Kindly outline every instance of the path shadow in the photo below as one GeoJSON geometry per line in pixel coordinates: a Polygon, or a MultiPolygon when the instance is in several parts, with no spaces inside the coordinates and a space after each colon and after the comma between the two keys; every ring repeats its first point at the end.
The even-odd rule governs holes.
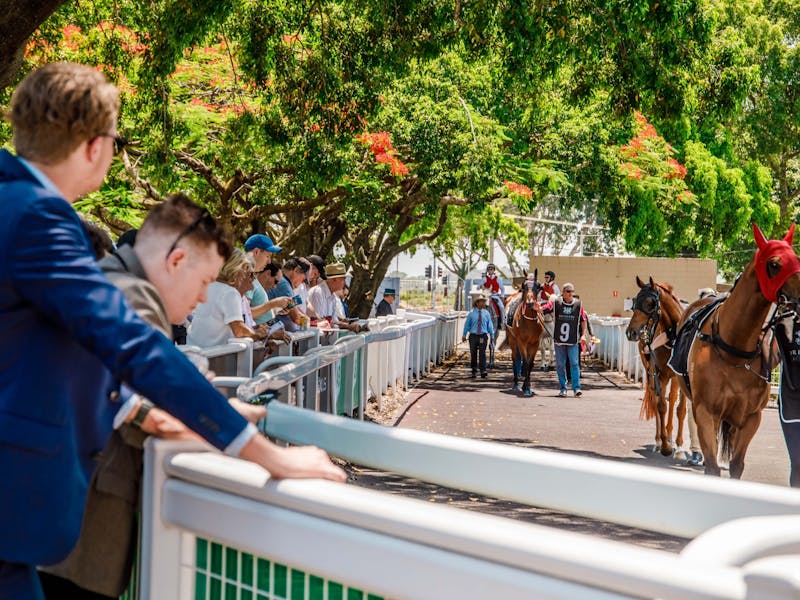
{"type": "Polygon", "coordinates": [[[482,513],[594,536],[677,553],[685,547],[690,540],[683,538],[569,514],[542,507],[531,506],[495,497],[484,496],[471,492],[445,487],[396,474],[348,464],[349,483],[366,488],[482,513]]]}

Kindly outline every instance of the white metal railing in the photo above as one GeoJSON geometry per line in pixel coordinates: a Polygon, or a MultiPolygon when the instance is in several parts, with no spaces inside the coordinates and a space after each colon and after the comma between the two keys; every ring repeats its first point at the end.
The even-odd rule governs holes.
{"type": "Polygon", "coordinates": [[[264,391],[278,392],[281,400],[312,409],[351,415],[357,410],[359,417],[363,419],[364,404],[371,398],[375,398],[380,406],[382,396],[388,389],[406,389],[412,380],[420,379],[455,350],[464,316],[462,312],[447,314],[400,311],[398,315],[369,319],[369,332],[356,334],[343,330],[333,330],[322,333],[315,329],[291,333],[292,343],[280,345],[276,354],[256,366],[254,358],[264,346],[247,338],[232,339],[228,344],[206,348],[183,346],[184,351],[196,351],[209,358],[212,370],[219,375],[213,382],[220,388],[233,388],[254,375],[263,374],[262,379],[274,380],[264,391]]]}
{"type": "MultiPolygon", "coordinates": [[[[314,444],[353,462],[452,487],[596,519],[694,539],[680,555],[647,549],[326,482],[313,481],[272,481],[258,466],[204,451],[206,446],[153,442],[148,446],[145,470],[141,598],[214,598],[229,594],[253,597],[316,598],[310,589],[354,589],[396,598],[630,598],[634,597],[731,599],[800,598],[800,490],[728,480],[415,431],[388,428],[272,402],[262,429],[269,435],[295,444],[314,444]],[[268,567],[269,590],[260,589],[247,574],[254,561],[268,567]],[[208,565],[204,554],[209,545],[219,558],[208,565]]],[[[331,386],[337,371],[347,394],[365,394],[368,372],[404,355],[403,373],[418,378],[446,355],[449,337],[459,339],[460,318],[440,319],[428,314],[411,314],[412,323],[394,317],[371,324],[370,334],[347,335],[298,357],[281,357],[281,364],[238,387],[242,400],[266,393],[283,393],[322,372],[331,386]]],[[[618,370],[625,366],[623,323],[591,323],[605,351],[618,370]]],[[[392,384],[377,375],[376,387],[392,384]]]]}
{"type": "Polygon", "coordinates": [[[601,340],[595,351],[595,355],[606,363],[609,368],[625,374],[631,380],[641,382],[645,376],[645,374],[638,351],[638,343],[629,341],[625,335],[625,331],[630,320],[630,317],[600,317],[592,315],[590,319],[593,334],[601,340]]]}
{"type": "Polygon", "coordinates": [[[330,452],[364,464],[471,491],[657,531],[696,538],[680,555],[595,538],[327,482],[274,481],[259,467],[213,453],[185,454],[186,446],[159,443],[148,449],[145,491],[143,573],[150,577],[144,598],[194,598],[196,593],[192,562],[198,536],[332,581],[394,598],[620,598],[647,597],[691,599],[797,598],[800,593],[800,491],[760,484],[710,478],[582,457],[373,425],[271,403],[266,431],[290,442],[315,442],[330,452]]]}
{"type": "Polygon", "coordinates": [[[248,383],[239,395],[256,395],[291,388],[301,380],[318,379],[310,385],[315,389],[305,396],[305,403],[294,399],[293,403],[318,410],[350,414],[357,407],[363,419],[363,405],[371,395],[379,399],[387,389],[399,386],[406,387],[412,378],[421,378],[435,364],[440,363],[454,348],[456,332],[463,316],[458,314],[446,316],[421,313],[408,313],[403,317],[370,319],[370,331],[361,335],[342,331],[331,345],[317,347],[289,364],[283,364],[261,374],[248,383]],[[314,403],[315,396],[322,399],[314,403]]]}

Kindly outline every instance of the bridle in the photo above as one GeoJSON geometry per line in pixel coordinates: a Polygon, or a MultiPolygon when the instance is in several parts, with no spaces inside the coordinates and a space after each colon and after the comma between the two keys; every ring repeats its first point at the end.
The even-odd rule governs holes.
{"type": "MultiPolygon", "coordinates": [[[[655,332],[661,320],[661,294],[665,293],[656,285],[649,284],[641,289],[634,300],[634,310],[638,310],[647,316],[647,320],[641,330],[641,341],[646,345],[648,358],[653,356],[652,344],[655,339],[655,332]],[[649,309],[645,308],[647,303],[651,305],[649,309]]],[[[649,379],[656,395],[660,397],[660,380],[656,371],[655,359],[647,358],[650,365],[649,379]]],[[[665,346],[671,349],[676,336],[677,323],[673,323],[669,328],[663,327],[668,340],[665,346]]]]}
{"type": "Polygon", "coordinates": [[[645,324],[642,328],[641,339],[649,348],[655,336],[655,332],[661,317],[661,298],[658,287],[648,285],[641,289],[634,301],[634,310],[638,310],[647,316],[647,320],[645,324]],[[649,310],[645,308],[645,303],[649,300],[653,300],[653,305],[649,310]]]}
{"type": "Polygon", "coordinates": [[[521,290],[523,296],[522,301],[523,305],[520,311],[521,316],[526,319],[532,321],[539,321],[539,312],[536,308],[537,303],[536,296],[536,291],[537,285],[536,281],[526,281],[521,290]],[[534,315],[533,317],[528,317],[526,313],[528,307],[533,307],[534,315]],[[527,296],[528,292],[532,292],[534,300],[531,302],[527,302],[527,296]]]}

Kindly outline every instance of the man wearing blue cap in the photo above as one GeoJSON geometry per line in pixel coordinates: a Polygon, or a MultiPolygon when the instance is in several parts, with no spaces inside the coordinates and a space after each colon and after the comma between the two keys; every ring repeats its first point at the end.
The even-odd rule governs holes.
{"type": "Polygon", "coordinates": [[[395,290],[391,288],[385,288],[381,302],[377,305],[376,312],[376,317],[385,316],[394,314],[393,306],[396,296],[395,290]]]}
{"type": "MultiPolygon", "coordinates": [[[[253,288],[246,293],[245,297],[249,300],[251,310],[264,305],[270,300],[278,296],[270,297],[258,280],[258,276],[263,274],[271,262],[272,254],[281,252],[282,248],[276,245],[269,236],[262,234],[256,234],[249,237],[245,242],[244,247],[251,264],[256,279],[253,280],[253,288]]],[[[271,317],[267,310],[262,309],[254,314],[255,320],[258,324],[265,323],[271,317]]]]}
{"type": "Polygon", "coordinates": [[[244,247],[245,251],[251,255],[255,263],[254,270],[257,273],[262,272],[266,265],[270,263],[272,254],[281,252],[282,248],[274,244],[269,236],[262,234],[256,234],[249,237],[246,241],[244,247]]]}

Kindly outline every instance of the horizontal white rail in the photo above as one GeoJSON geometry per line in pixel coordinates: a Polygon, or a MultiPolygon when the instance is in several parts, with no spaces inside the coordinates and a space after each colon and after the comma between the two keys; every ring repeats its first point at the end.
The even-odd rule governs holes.
{"type": "Polygon", "coordinates": [[[749,482],[736,481],[533,449],[522,448],[407,429],[388,428],[311,412],[275,403],[269,403],[266,433],[296,444],[315,444],[333,454],[361,464],[456,488],[593,518],[685,537],[693,537],[716,525],[738,518],[760,515],[784,515],[800,513],[800,490],[749,482]]]}

